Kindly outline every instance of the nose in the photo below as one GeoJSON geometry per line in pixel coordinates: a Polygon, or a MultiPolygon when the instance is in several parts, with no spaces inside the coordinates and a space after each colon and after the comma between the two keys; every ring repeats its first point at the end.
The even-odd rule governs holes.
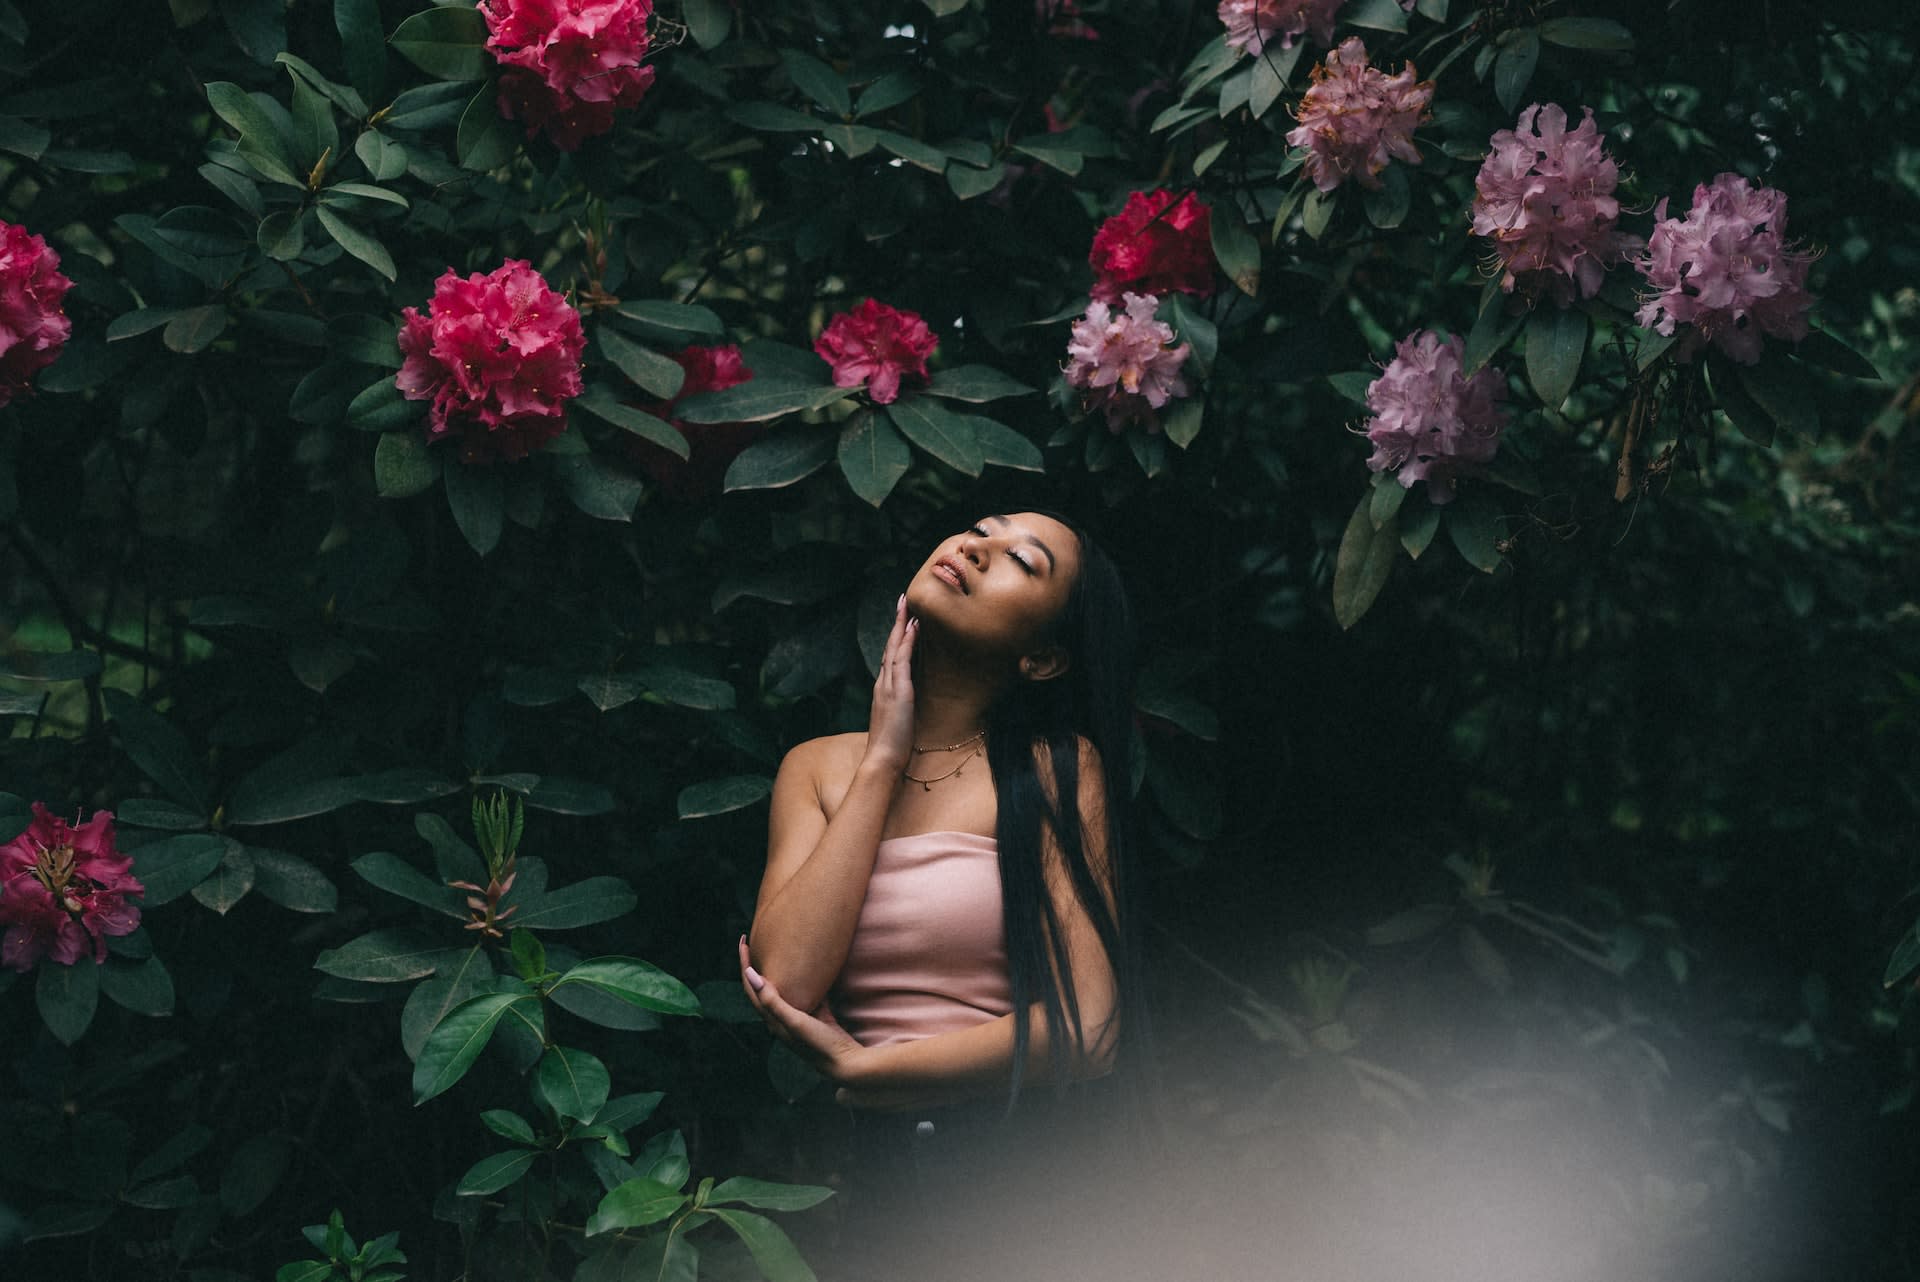
{"type": "Polygon", "coordinates": [[[959,546],[959,554],[977,568],[984,567],[990,555],[984,541],[980,536],[969,533],[962,536],[959,546]]]}

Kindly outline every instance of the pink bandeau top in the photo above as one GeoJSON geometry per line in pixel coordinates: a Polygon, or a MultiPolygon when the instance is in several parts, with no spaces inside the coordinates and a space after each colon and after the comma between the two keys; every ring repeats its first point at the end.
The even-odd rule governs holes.
{"type": "Polygon", "coordinates": [[[867,1047],[913,1040],[990,1021],[1011,1012],[997,840],[970,832],[936,831],[882,840],[846,962],[829,1000],[845,1030],[867,1047]]]}

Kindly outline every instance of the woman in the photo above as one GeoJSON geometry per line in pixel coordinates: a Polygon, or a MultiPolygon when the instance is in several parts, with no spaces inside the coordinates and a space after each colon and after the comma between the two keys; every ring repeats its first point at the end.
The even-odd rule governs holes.
{"type": "Polygon", "coordinates": [[[1131,718],[1128,685],[1132,619],[1114,566],[1077,528],[1047,513],[990,515],[936,547],[900,596],[876,681],[868,731],[811,740],[790,751],[777,774],[771,804],[769,853],[750,936],[739,943],[746,991],[770,1028],[828,1076],[861,1117],[869,1176],[898,1192],[901,1170],[934,1165],[952,1175],[988,1149],[1003,1161],[1010,1150],[993,1136],[1035,1139],[1031,1125],[993,1126],[1036,1075],[1060,1084],[1109,1072],[1123,1033],[1138,1031],[1126,878],[1131,718]]]}

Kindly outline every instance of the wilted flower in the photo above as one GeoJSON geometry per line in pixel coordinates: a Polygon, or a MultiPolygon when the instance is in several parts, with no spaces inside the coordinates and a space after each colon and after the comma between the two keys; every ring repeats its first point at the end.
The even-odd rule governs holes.
{"type": "Polygon", "coordinates": [[[1351,176],[1364,187],[1376,189],[1382,185],[1378,176],[1395,157],[1413,165],[1421,162],[1412,140],[1413,129],[1425,119],[1436,87],[1431,81],[1420,82],[1410,61],[1393,77],[1370,66],[1363,40],[1350,36],[1311,71],[1311,83],[1294,115],[1300,124],[1285,137],[1290,145],[1309,148],[1305,173],[1321,192],[1331,192],[1351,176]]]}
{"type": "Polygon", "coordinates": [[[1398,482],[1407,489],[1417,480],[1426,480],[1431,501],[1440,505],[1452,501],[1454,478],[1492,460],[1507,417],[1498,405],[1504,394],[1504,376],[1488,367],[1469,378],[1463,377],[1464,343],[1457,337],[1442,340],[1433,330],[1421,330],[1400,341],[1394,358],[1366,391],[1366,404],[1373,413],[1364,430],[1375,449],[1366,466],[1376,472],[1398,468],[1398,482]]]}
{"type": "Polygon", "coordinates": [[[1614,196],[1619,167],[1605,151],[1589,107],[1577,129],[1568,132],[1566,112],[1556,104],[1532,104],[1520,113],[1516,129],[1496,131],[1491,140],[1492,150],[1476,177],[1476,197],[1471,208],[1472,232],[1492,238],[1503,269],[1502,288],[1511,293],[1519,283],[1530,292],[1544,286],[1562,306],[1597,293],[1606,269],[1642,248],[1640,240],[1614,229],[1620,208],[1614,196]]]}
{"type": "Polygon", "coordinates": [[[61,965],[73,965],[91,950],[97,963],[107,956],[105,937],[127,935],[139,925],[140,909],[126,902],[126,895],[142,893],[144,885],[131,875],[131,860],[115,849],[112,812],[99,809],[88,822],[74,827],[35,801],[28,829],[0,848],[0,925],[7,927],[0,943],[0,963],[25,973],[44,956],[61,965]]]}
{"type": "Polygon", "coordinates": [[[437,280],[427,316],[406,307],[398,344],[405,359],[395,382],[406,399],[431,401],[427,434],[430,442],[453,436],[460,441],[462,460],[472,462],[498,458],[518,459],[565,430],[564,402],[582,392],[580,364],[585,341],[579,315],[525,260],[509,260],[494,271],[462,278],[450,268],[437,280]]]}
{"type": "Polygon", "coordinates": [[[1776,188],[1756,188],[1737,173],[1724,173],[1695,189],[1692,208],[1684,219],[1666,219],[1666,199],[1656,207],[1657,225],[1637,266],[1657,292],[1645,298],[1635,318],[1639,324],[1670,336],[1678,323],[1694,325],[1697,334],[1681,345],[1680,355],[1687,359],[1700,344],[1711,341],[1739,363],[1754,364],[1760,359],[1761,332],[1796,342],[1808,333],[1807,311],[1813,301],[1804,284],[1813,254],[1789,247],[1786,241],[1786,196],[1776,188]]]}
{"type": "Polygon", "coordinates": [[[1095,234],[1088,259],[1096,275],[1090,293],[1094,299],[1109,303],[1119,302],[1124,292],[1152,293],[1181,292],[1206,297],[1216,290],[1210,226],[1210,209],[1190,193],[1183,195],[1163,189],[1131,193],[1122,212],[1106,220],[1095,234]]]}
{"type": "Polygon", "coordinates": [[[636,106],[654,80],[654,68],[643,64],[649,47],[648,21],[653,9],[651,0],[482,0],[478,7],[489,27],[487,48],[503,66],[497,102],[504,117],[525,121],[529,138],[544,128],[561,150],[575,150],[585,138],[610,131],[615,108],[636,106]]]}
{"type": "Polygon", "coordinates": [[[898,398],[902,378],[908,376],[923,380],[927,377],[926,362],[937,346],[938,340],[918,313],[891,307],[869,297],[853,310],[836,316],[823,330],[814,345],[815,352],[832,366],[834,385],[854,388],[866,382],[869,397],[877,404],[888,404],[898,398]]]}
{"type": "Polygon", "coordinates": [[[1277,35],[1282,48],[1291,48],[1296,37],[1310,30],[1322,45],[1331,45],[1336,14],[1346,0],[1221,0],[1217,10],[1219,19],[1227,28],[1227,44],[1259,55],[1277,35]]]}
{"type": "Polygon", "coordinates": [[[69,337],[71,326],[61,307],[72,281],[58,271],[59,258],[42,237],[14,224],[0,222],[0,406],[5,406],[17,394],[29,391],[34,374],[54,361],[69,337]]]}
{"type": "Polygon", "coordinates": [[[659,445],[638,437],[630,437],[632,457],[666,493],[688,500],[718,491],[727,466],[762,430],[758,423],[687,423],[673,416],[679,400],[700,393],[723,390],[751,380],[753,371],[744,365],[740,347],[730,345],[691,346],[669,356],[686,372],[681,389],[672,400],[644,406],[647,412],[671,424],[688,440],[689,456],[685,461],[659,445]]]}
{"type": "Polygon", "coordinates": [[[1072,325],[1065,376],[1070,385],[1088,390],[1088,408],[1100,407],[1107,416],[1109,431],[1119,432],[1132,423],[1152,431],[1160,430],[1156,411],[1173,398],[1187,396],[1189,389],[1180,371],[1190,352],[1190,344],[1172,345],[1175,336],[1170,326],[1154,318],[1159,301],[1154,295],[1125,293],[1125,310],[1116,316],[1105,301],[1090,301],[1085,317],[1072,325]]]}

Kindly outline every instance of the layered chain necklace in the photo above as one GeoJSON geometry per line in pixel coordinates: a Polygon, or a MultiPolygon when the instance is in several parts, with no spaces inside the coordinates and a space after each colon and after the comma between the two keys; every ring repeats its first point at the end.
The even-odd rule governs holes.
{"type": "Polygon", "coordinates": [[[965,766],[983,751],[986,730],[984,728],[974,734],[956,743],[939,747],[929,747],[913,746],[912,751],[915,755],[956,751],[970,745],[976,745],[954,767],[945,773],[928,777],[917,776],[907,770],[903,770],[904,777],[922,785],[924,791],[930,791],[932,784],[958,775],[965,766]]]}

